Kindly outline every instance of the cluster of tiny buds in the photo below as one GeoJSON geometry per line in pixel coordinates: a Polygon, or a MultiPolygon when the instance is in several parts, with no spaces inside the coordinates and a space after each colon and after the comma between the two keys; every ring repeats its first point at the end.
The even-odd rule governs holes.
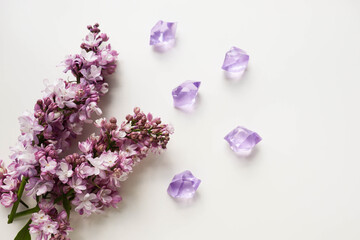
{"type": "Polygon", "coordinates": [[[86,44],[87,43],[82,43],[80,47],[83,49],[85,49],[87,52],[93,50],[91,51],[97,52],[98,47],[100,46],[102,42],[108,41],[109,38],[108,37],[105,33],[100,33],[99,24],[97,23],[92,26],[90,25],[87,26],[88,30],[92,33],[97,40],[99,40],[97,46],[91,46],[91,47],[86,44]]]}
{"type": "Polygon", "coordinates": [[[73,164],[80,165],[82,163],[87,161],[85,156],[83,155],[79,155],[78,153],[75,153],[68,155],[65,157],[65,161],[70,164],[72,165],[73,164]]]}
{"type": "Polygon", "coordinates": [[[53,145],[49,145],[42,149],[41,149],[35,153],[35,159],[38,161],[43,158],[49,157],[53,159],[57,159],[58,157],[58,153],[54,146],[53,145]]]}
{"type": "Polygon", "coordinates": [[[97,153],[101,153],[105,151],[106,149],[106,145],[102,143],[95,145],[95,147],[94,147],[97,153]]]}
{"type": "Polygon", "coordinates": [[[53,101],[48,97],[44,98],[46,99],[41,99],[37,100],[37,102],[35,106],[35,110],[34,115],[35,117],[41,119],[39,118],[44,117],[44,112],[47,111],[52,111],[58,108],[55,102],[53,101]]]}
{"type": "Polygon", "coordinates": [[[160,118],[153,118],[151,114],[146,115],[140,111],[140,108],[136,107],[134,110],[134,115],[127,115],[126,119],[128,124],[131,124],[135,129],[127,136],[135,142],[139,141],[143,141],[144,145],[148,147],[152,145],[158,145],[165,149],[168,142],[170,140],[169,133],[166,129],[167,125],[161,124],[160,118]]]}
{"type": "Polygon", "coordinates": [[[87,27],[88,30],[93,33],[99,33],[100,31],[98,22],[97,24],[96,22],[93,26],[89,25],[87,27]]]}
{"type": "Polygon", "coordinates": [[[110,118],[109,122],[108,122],[105,124],[105,128],[109,130],[116,130],[118,126],[117,125],[117,119],[115,117],[111,117],[113,118],[110,118]]]}

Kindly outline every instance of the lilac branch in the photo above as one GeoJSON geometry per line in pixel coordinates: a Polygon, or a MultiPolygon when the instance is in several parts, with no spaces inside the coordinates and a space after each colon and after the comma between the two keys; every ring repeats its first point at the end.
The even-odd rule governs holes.
{"type": "Polygon", "coordinates": [[[24,177],[23,176],[17,195],[17,200],[14,204],[12,208],[11,212],[8,219],[8,224],[12,223],[15,217],[16,212],[22,196],[25,188],[25,186],[27,182],[28,178],[24,177]]]}

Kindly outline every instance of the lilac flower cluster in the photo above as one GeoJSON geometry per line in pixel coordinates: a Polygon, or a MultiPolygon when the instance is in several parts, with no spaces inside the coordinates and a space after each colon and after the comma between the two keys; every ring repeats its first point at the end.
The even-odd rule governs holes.
{"type": "Polygon", "coordinates": [[[107,207],[115,207],[121,200],[118,190],[121,181],[125,180],[136,164],[150,152],[159,152],[166,147],[173,129],[150,114],[146,115],[138,108],[134,108],[134,114],[127,116],[125,121],[118,126],[116,118],[112,118],[108,121],[104,118],[97,120],[94,124],[101,130],[98,135],[93,134],[85,141],[78,144],[81,153],[75,153],[65,156],[61,153],[70,146],[72,140],[82,133],[83,125],[91,121],[91,115],[94,111],[99,116],[102,112],[98,105],[100,97],[108,91],[108,85],[105,80],[106,76],[113,73],[116,67],[116,60],[118,53],[107,44],[108,38],[106,34],[100,32],[99,25],[87,26],[90,32],[85,38],[81,45],[82,53],[68,56],[64,62],[65,72],[70,71],[77,80],[69,82],[61,79],[52,84],[45,82],[44,98],[38,100],[35,105],[33,113],[26,112],[19,118],[21,134],[17,145],[13,147],[11,157],[12,163],[6,168],[0,159],[0,203],[6,207],[12,207],[8,222],[9,224],[17,217],[32,214],[31,218],[26,226],[20,231],[20,235],[36,234],[38,240],[46,239],[69,239],[68,234],[71,230],[69,222],[70,211],[73,206],[79,214],[88,215],[101,211],[107,207]],[[20,203],[28,207],[21,198],[25,190],[27,196],[33,196],[37,203],[36,207],[20,212],[16,212],[20,203]]]}
{"type": "Polygon", "coordinates": [[[39,209],[42,209],[37,212],[32,214],[31,220],[31,224],[29,224],[29,232],[37,237],[37,239],[42,239],[46,240],[51,239],[68,239],[68,234],[72,229],[68,220],[67,214],[65,210],[60,211],[60,212],[56,209],[52,203],[44,200],[39,203],[39,209]]]}
{"type": "Polygon", "coordinates": [[[126,121],[117,126],[117,119],[111,118],[108,122],[104,118],[97,120],[95,124],[100,130],[100,135],[91,135],[86,141],[79,143],[79,149],[84,153],[68,155],[60,162],[61,166],[56,173],[62,182],[64,190],[70,189],[74,190],[72,203],[79,214],[89,215],[102,210],[106,207],[115,207],[121,198],[117,189],[120,187],[120,182],[126,180],[129,173],[131,173],[135,165],[148,155],[149,151],[154,152],[158,152],[165,148],[169,140],[169,136],[173,131],[169,125],[162,124],[160,118],[153,118],[151,114],[146,115],[140,112],[139,108],[134,108],[134,115],[128,115],[126,121]]]}
{"type": "Polygon", "coordinates": [[[108,37],[105,33],[100,34],[99,25],[95,24],[94,26],[87,26],[90,31],[81,45],[82,53],[68,56],[64,63],[66,72],[70,70],[77,79],[75,82],[68,82],[62,79],[57,80],[55,83],[44,82],[46,86],[43,99],[39,99],[35,105],[34,109],[34,113],[27,112],[19,118],[21,134],[17,146],[11,149],[13,153],[11,157],[13,161],[9,167],[10,171],[7,175],[15,180],[22,175],[26,177],[32,177],[38,172],[37,167],[40,163],[42,169],[47,169],[48,172],[54,171],[54,162],[50,162],[46,159],[39,160],[34,157],[47,150],[51,149],[50,156],[55,155],[68,148],[71,140],[82,133],[83,126],[85,122],[91,122],[91,113],[101,114],[102,112],[98,106],[99,98],[108,91],[108,85],[105,81],[105,76],[114,72],[116,65],[117,52],[111,49],[110,44],[106,44],[108,37]]]}
{"type": "Polygon", "coordinates": [[[37,235],[38,239],[69,239],[68,234],[71,229],[67,217],[70,211],[71,205],[75,207],[75,211],[82,215],[88,216],[94,213],[99,213],[108,207],[115,207],[122,199],[118,191],[121,181],[127,180],[128,174],[132,172],[134,166],[147,156],[149,152],[158,153],[165,149],[173,130],[171,126],[162,123],[159,118],[154,118],[150,113],[146,115],[135,107],[133,115],[128,115],[125,121],[118,125],[116,118],[111,118],[108,122],[104,117],[95,121],[95,126],[100,129],[99,135],[92,134],[87,140],[78,144],[81,154],[74,153],[61,158],[53,145],[49,145],[44,149],[35,152],[35,159],[38,163],[37,173],[28,178],[28,183],[25,188],[28,194],[36,197],[40,203],[35,208],[31,219],[30,232],[37,235]],[[62,203],[65,210],[59,213],[52,205],[56,203],[62,203]]]}

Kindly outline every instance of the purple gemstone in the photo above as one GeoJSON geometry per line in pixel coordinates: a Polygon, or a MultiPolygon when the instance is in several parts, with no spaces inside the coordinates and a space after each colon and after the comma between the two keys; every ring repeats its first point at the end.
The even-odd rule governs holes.
{"type": "Polygon", "coordinates": [[[231,73],[235,73],[242,74],[245,70],[247,67],[249,59],[249,55],[243,50],[241,49],[236,47],[232,47],[226,54],[224,62],[222,68],[224,70],[231,73]]]}
{"type": "Polygon", "coordinates": [[[195,193],[201,182],[201,180],[193,176],[193,174],[188,170],[185,171],[174,176],[167,190],[168,194],[174,198],[192,198],[195,194],[195,193]]]}
{"type": "Polygon", "coordinates": [[[156,25],[151,29],[150,44],[150,45],[154,45],[156,47],[171,47],[174,45],[175,41],[175,35],[176,31],[177,23],[171,22],[165,22],[161,20],[156,23],[156,25]]]}
{"type": "Polygon", "coordinates": [[[243,127],[239,126],[226,135],[224,139],[228,142],[230,146],[233,151],[240,154],[244,153],[248,153],[251,152],[255,145],[263,139],[257,134],[257,133],[243,127]]]}
{"type": "Polygon", "coordinates": [[[198,93],[198,90],[200,86],[201,82],[187,81],[186,81],[179,86],[172,90],[172,94],[174,102],[174,106],[178,108],[188,108],[192,107],[196,100],[196,97],[198,93]]]}

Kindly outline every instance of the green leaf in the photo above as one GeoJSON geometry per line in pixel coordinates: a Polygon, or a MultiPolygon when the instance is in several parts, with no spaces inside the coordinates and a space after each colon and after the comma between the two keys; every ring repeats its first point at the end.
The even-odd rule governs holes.
{"type": "Polygon", "coordinates": [[[63,197],[63,195],[60,196],[54,200],[54,202],[55,204],[61,201],[62,201],[63,197]]]}
{"type": "Polygon", "coordinates": [[[14,239],[15,240],[31,240],[31,236],[29,232],[29,226],[31,223],[31,218],[27,223],[18,233],[14,239]]]}
{"type": "Polygon", "coordinates": [[[63,206],[67,214],[68,220],[70,216],[71,207],[71,204],[68,198],[66,197],[64,197],[63,200],[63,206]]]}

